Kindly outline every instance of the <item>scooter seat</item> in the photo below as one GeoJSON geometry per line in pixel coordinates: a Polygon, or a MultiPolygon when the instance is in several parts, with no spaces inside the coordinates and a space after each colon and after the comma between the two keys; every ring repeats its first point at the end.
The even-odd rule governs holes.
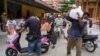
{"type": "Polygon", "coordinates": [[[97,35],[86,35],[82,37],[84,38],[82,39],[97,39],[97,35]]]}

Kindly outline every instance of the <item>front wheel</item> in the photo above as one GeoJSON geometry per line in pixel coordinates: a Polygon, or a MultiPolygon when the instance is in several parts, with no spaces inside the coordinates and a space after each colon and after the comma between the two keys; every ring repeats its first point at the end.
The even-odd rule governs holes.
{"type": "Polygon", "coordinates": [[[91,52],[91,53],[95,51],[96,50],[95,43],[92,41],[88,41],[85,43],[85,47],[86,51],[91,52]]]}
{"type": "Polygon", "coordinates": [[[49,49],[49,46],[45,46],[47,47],[42,47],[41,49],[42,53],[46,53],[49,49]]]}
{"type": "Polygon", "coordinates": [[[11,48],[7,48],[9,49],[6,49],[5,54],[6,52],[6,56],[17,56],[18,53],[17,50],[11,48]]]}

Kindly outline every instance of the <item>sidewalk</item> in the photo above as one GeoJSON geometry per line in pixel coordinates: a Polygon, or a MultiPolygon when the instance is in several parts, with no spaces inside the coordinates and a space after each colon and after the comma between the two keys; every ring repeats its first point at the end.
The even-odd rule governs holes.
{"type": "Polygon", "coordinates": [[[7,33],[5,32],[1,32],[0,30],[0,39],[3,39],[7,37],[7,33]]]}
{"type": "Polygon", "coordinates": [[[5,32],[1,32],[0,30],[0,45],[6,44],[5,43],[7,37],[7,33],[5,32]]]}
{"type": "Polygon", "coordinates": [[[6,35],[6,32],[0,32],[0,35],[6,35]]]}

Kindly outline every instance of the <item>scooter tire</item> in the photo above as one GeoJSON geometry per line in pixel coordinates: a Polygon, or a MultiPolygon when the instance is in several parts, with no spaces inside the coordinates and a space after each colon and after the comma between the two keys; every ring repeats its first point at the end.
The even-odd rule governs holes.
{"type": "Polygon", "coordinates": [[[18,55],[18,51],[14,49],[10,48],[7,48],[5,52],[6,56],[17,56],[18,55]]]}
{"type": "MultiPolygon", "coordinates": [[[[91,52],[89,53],[93,53],[96,49],[95,44],[93,41],[89,41],[91,42],[91,45],[93,45],[93,49],[91,50],[87,49],[89,48],[85,46],[86,51],[91,52]]],[[[85,43],[85,45],[86,45],[86,44],[85,43]]]]}
{"type": "Polygon", "coordinates": [[[45,49],[41,51],[43,54],[48,52],[49,48],[50,47],[42,47],[42,49],[45,49]]]}

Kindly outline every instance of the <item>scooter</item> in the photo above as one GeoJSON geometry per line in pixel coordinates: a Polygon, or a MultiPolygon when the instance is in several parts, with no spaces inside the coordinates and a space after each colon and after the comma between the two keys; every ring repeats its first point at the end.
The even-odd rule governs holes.
{"type": "Polygon", "coordinates": [[[59,26],[55,25],[54,29],[54,33],[55,32],[57,37],[60,38],[61,36],[61,28],[59,26]]]}
{"type": "Polygon", "coordinates": [[[97,35],[83,35],[82,39],[83,41],[83,46],[85,49],[87,51],[91,53],[95,51],[98,46],[97,43],[97,37],[98,39],[97,35]]]}
{"type": "Polygon", "coordinates": [[[47,36],[42,36],[41,41],[42,45],[41,49],[42,53],[46,53],[49,49],[50,43],[49,38],[48,40],[47,36]]]}
{"type": "MultiPolygon", "coordinates": [[[[17,43],[18,37],[19,39],[18,34],[16,34],[13,40],[13,42],[10,42],[8,39],[7,44],[7,48],[5,52],[6,56],[17,56],[19,51],[19,53],[27,53],[28,51],[27,52],[27,47],[24,48],[18,47],[19,42],[18,41],[17,43]]],[[[41,40],[42,45],[41,48],[42,53],[46,53],[49,49],[49,45],[48,41],[49,41],[46,37],[42,37],[41,40]]],[[[34,49],[33,52],[35,52],[34,49]]]]}

